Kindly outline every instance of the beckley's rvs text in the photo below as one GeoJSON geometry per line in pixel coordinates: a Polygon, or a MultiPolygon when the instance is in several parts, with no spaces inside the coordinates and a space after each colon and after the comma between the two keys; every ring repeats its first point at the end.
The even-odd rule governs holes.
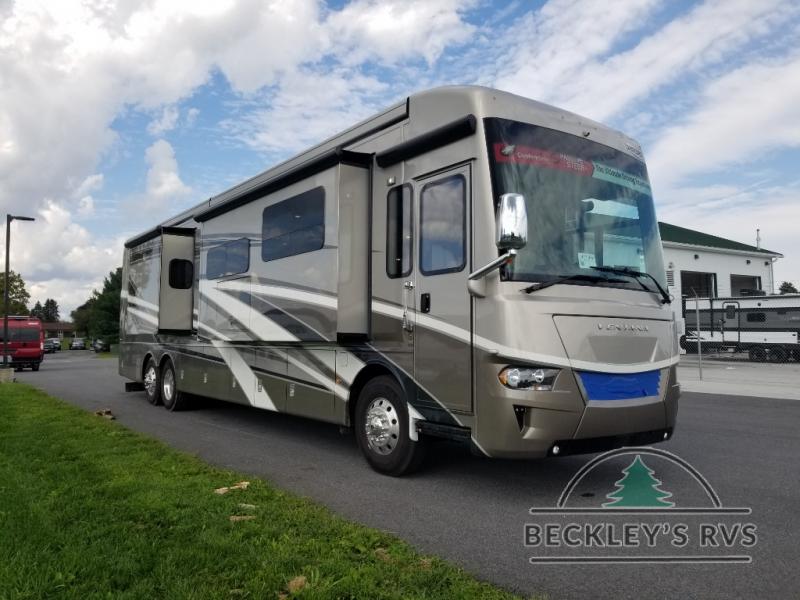
{"type": "Polygon", "coordinates": [[[436,436],[467,441],[476,452],[492,457],[543,457],[663,441],[672,435],[678,401],[676,328],[666,291],[661,246],[647,173],[639,145],[622,134],[567,112],[513,95],[478,87],[449,87],[417,94],[315,147],[126,242],[124,254],[120,373],[145,388],[149,402],[179,410],[191,393],[351,426],[369,463],[379,471],[399,475],[417,466],[427,439],[436,436]]]}

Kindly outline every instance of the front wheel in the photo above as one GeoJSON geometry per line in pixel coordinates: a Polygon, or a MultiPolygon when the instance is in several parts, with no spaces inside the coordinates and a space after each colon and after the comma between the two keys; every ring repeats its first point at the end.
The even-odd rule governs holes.
{"type": "Polygon", "coordinates": [[[175,371],[172,363],[169,359],[164,365],[161,372],[161,395],[164,407],[170,411],[177,411],[182,410],[186,407],[187,401],[187,394],[178,390],[176,383],[175,371]]]}
{"type": "Polygon", "coordinates": [[[40,365],[41,364],[37,362],[32,364],[31,367],[33,371],[39,371],[40,365]]]}
{"type": "Polygon", "coordinates": [[[399,476],[412,472],[420,465],[424,456],[424,449],[422,441],[414,441],[409,436],[409,419],[404,396],[398,383],[390,376],[380,376],[367,383],[360,394],[356,406],[355,419],[356,435],[359,446],[370,466],[377,471],[388,475],[399,476]]]}

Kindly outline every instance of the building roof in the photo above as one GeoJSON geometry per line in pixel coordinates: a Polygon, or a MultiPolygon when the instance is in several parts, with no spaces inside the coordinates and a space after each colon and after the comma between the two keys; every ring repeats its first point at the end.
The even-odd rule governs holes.
{"type": "Polygon", "coordinates": [[[783,256],[779,253],[724,238],[662,222],[659,222],[659,229],[662,242],[669,242],[681,244],[747,252],[777,256],[783,256]]]}

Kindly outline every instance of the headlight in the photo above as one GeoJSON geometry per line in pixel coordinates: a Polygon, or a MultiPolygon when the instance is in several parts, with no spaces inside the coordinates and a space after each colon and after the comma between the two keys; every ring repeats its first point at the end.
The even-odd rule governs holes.
{"type": "Polygon", "coordinates": [[[514,389],[529,389],[539,391],[550,391],[560,370],[558,369],[535,367],[509,366],[500,371],[498,377],[501,383],[507,387],[514,389]]]}

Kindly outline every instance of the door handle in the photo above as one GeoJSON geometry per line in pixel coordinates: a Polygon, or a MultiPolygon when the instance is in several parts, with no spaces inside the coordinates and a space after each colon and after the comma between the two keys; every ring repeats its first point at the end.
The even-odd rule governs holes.
{"type": "Polygon", "coordinates": [[[431,306],[431,297],[430,293],[422,293],[421,298],[420,309],[422,313],[429,313],[431,306]]]}
{"type": "Polygon", "coordinates": [[[414,285],[413,281],[405,281],[403,285],[403,294],[402,292],[403,300],[402,327],[405,330],[409,332],[413,332],[413,325],[408,316],[408,296],[413,293],[414,285]]]}

